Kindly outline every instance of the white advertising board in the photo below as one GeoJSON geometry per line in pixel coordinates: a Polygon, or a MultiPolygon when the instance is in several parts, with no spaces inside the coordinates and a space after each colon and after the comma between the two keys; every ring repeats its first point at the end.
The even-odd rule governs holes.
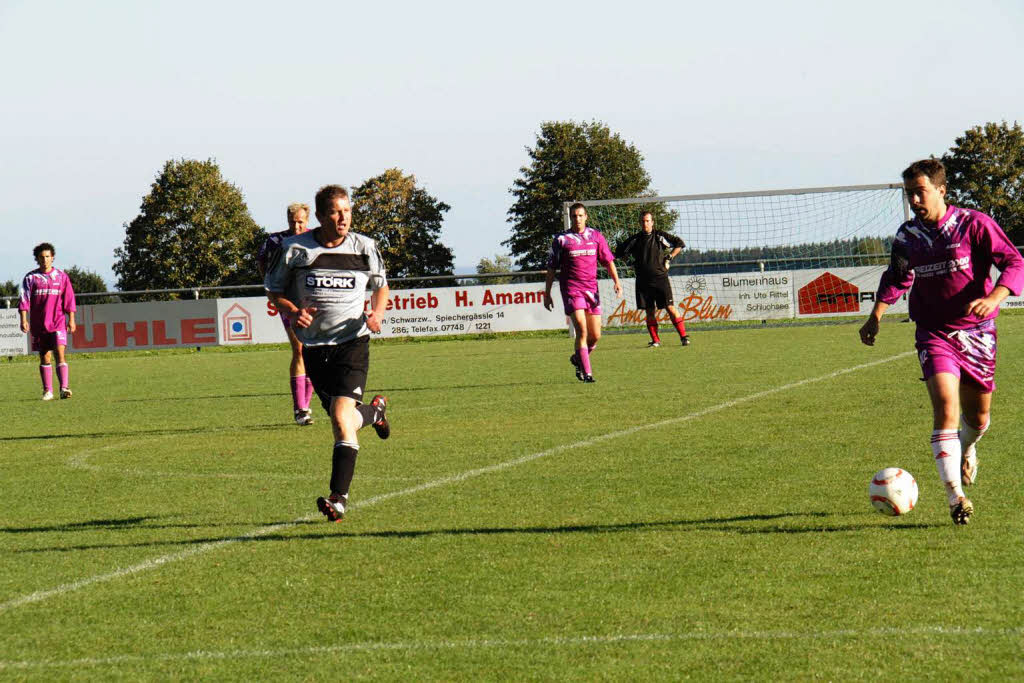
{"type": "Polygon", "coordinates": [[[79,307],[76,317],[77,330],[69,336],[69,348],[77,352],[165,348],[187,346],[210,346],[218,344],[217,300],[199,300],[116,304],[86,305],[79,307]]]}
{"type": "Polygon", "coordinates": [[[18,309],[0,309],[0,355],[4,356],[25,355],[28,351],[28,336],[20,329],[20,315],[18,309]]]}
{"type": "MultiPolygon", "coordinates": [[[[670,278],[678,311],[686,322],[736,321],[868,315],[884,265],[847,268],[676,276],[670,278]]],[[[276,312],[263,296],[226,299],[81,306],[76,314],[78,330],[69,337],[69,346],[74,352],[287,342],[287,337],[276,312]]],[[[543,283],[484,285],[392,291],[382,323],[381,337],[452,335],[568,328],[556,282],[553,291],[554,311],[543,308],[543,283]]],[[[611,280],[599,281],[604,325],[611,327],[643,324],[645,313],[635,307],[634,279],[623,279],[623,299],[616,298],[611,280]]],[[[0,355],[20,355],[28,352],[28,338],[20,330],[18,311],[4,308],[0,312],[0,355]]],[[[1024,308],[1024,297],[1008,297],[1003,308],[1024,308]]],[[[907,313],[906,296],[888,309],[892,313],[907,313]]]]}
{"type": "MultiPolygon", "coordinates": [[[[676,308],[685,322],[736,321],[793,318],[793,300],[792,273],[788,271],[773,271],[764,273],[743,273],[675,276],[670,277],[676,308]]],[[[604,325],[615,326],[643,324],[645,317],[644,311],[636,309],[635,282],[632,278],[622,280],[625,298],[616,301],[611,280],[601,280],[601,298],[604,305],[604,325]]],[[[663,321],[668,319],[665,312],[661,311],[658,318],[663,321]]]]}

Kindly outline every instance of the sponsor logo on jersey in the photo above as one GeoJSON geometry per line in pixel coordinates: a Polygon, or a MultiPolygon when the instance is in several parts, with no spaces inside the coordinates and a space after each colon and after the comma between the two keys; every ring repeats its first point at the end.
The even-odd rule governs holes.
{"type": "Polygon", "coordinates": [[[337,276],[308,274],[305,280],[307,288],[343,289],[350,290],[355,289],[355,277],[349,276],[337,276]]]}

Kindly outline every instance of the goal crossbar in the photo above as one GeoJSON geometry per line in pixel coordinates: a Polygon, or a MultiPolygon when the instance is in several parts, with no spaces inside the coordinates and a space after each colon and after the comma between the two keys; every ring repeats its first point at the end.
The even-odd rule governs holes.
{"type": "MultiPolygon", "coordinates": [[[[896,183],[876,184],[807,188],[798,188],[774,190],[701,194],[621,198],[601,200],[578,200],[585,206],[600,206],[677,201],[712,200],[722,199],[820,193],[827,193],[892,189],[903,189],[903,185],[896,183]]],[[[562,203],[567,212],[568,207],[577,201],[567,201],[562,203]]]]}

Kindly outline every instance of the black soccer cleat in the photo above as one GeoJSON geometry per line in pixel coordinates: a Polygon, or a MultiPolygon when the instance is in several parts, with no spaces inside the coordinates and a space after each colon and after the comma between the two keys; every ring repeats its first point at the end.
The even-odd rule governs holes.
{"type": "Polygon", "coordinates": [[[569,362],[575,369],[575,374],[576,378],[580,381],[585,381],[585,374],[580,360],[579,359],[577,353],[570,356],[569,362]]]}
{"type": "Polygon", "coordinates": [[[390,425],[386,417],[387,397],[380,395],[376,395],[372,400],[370,405],[379,411],[379,416],[372,424],[379,438],[383,440],[389,438],[390,434],[390,425]]]}
{"type": "Polygon", "coordinates": [[[967,525],[974,512],[973,505],[969,499],[961,497],[956,504],[950,506],[950,512],[952,520],[955,525],[967,525]]]}
{"type": "Polygon", "coordinates": [[[593,375],[591,374],[585,374],[582,381],[586,383],[595,383],[596,381],[593,375]]]}
{"type": "Polygon", "coordinates": [[[331,522],[341,522],[345,513],[345,508],[344,501],[331,498],[319,497],[316,501],[317,509],[331,522]]]}
{"type": "Polygon", "coordinates": [[[688,346],[690,345],[690,341],[688,336],[685,336],[681,337],[681,345],[684,346],[688,346]]]}

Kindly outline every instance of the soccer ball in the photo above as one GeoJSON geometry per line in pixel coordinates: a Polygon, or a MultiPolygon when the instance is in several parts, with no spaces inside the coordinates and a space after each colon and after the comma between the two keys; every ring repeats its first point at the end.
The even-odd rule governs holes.
{"type": "Polygon", "coordinates": [[[875,509],[886,516],[899,516],[910,512],[916,504],[918,499],[918,486],[913,476],[905,470],[890,467],[879,471],[873,476],[869,488],[871,502],[875,509]]]}

